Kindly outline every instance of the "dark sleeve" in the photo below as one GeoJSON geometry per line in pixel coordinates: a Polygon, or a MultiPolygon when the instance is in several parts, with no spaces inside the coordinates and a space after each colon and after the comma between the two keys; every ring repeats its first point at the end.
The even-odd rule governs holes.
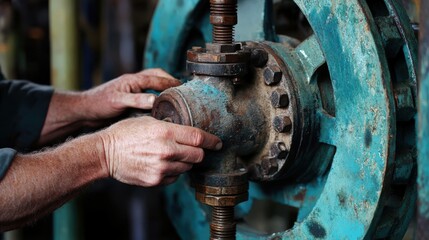
{"type": "Polygon", "coordinates": [[[27,81],[11,80],[2,80],[0,84],[0,148],[13,148],[23,152],[30,150],[39,138],[47,113],[50,101],[54,90],[51,87],[38,85],[27,81]]]}
{"type": "Polygon", "coordinates": [[[7,148],[4,148],[0,149],[0,181],[2,180],[8,169],[12,161],[16,154],[16,151],[13,149],[7,148]]]}

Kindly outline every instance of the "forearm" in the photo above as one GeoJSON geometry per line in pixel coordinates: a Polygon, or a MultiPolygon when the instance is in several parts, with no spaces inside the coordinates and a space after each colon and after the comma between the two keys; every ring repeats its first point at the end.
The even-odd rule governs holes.
{"type": "Polygon", "coordinates": [[[86,105],[85,103],[84,94],[76,92],[59,92],[55,91],[53,95],[49,105],[49,107],[45,121],[39,139],[38,144],[42,146],[55,140],[59,138],[65,137],[74,132],[85,126],[86,122],[84,114],[85,110],[84,106],[86,105]]]}
{"type": "Polygon", "coordinates": [[[71,198],[84,186],[97,179],[103,178],[108,176],[108,172],[100,160],[104,152],[101,140],[97,134],[93,134],[78,138],[68,142],[57,148],[48,150],[39,153],[24,155],[17,155],[3,180],[0,183],[0,230],[2,231],[18,227],[35,219],[53,210],[71,198]]]}

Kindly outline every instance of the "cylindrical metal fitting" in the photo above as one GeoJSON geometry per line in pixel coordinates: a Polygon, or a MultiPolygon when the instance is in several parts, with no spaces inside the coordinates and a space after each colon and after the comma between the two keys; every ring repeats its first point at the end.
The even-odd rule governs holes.
{"type": "Polygon", "coordinates": [[[212,219],[210,227],[211,236],[210,239],[213,240],[236,240],[235,236],[236,224],[234,220],[234,207],[227,206],[229,207],[212,207],[212,219]]]}
{"type": "Polygon", "coordinates": [[[213,43],[226,44],[230,44],[234,42],[234,27],[237,23],[237,0],[210,0],[210,21],[213,26],[213,43]]]}

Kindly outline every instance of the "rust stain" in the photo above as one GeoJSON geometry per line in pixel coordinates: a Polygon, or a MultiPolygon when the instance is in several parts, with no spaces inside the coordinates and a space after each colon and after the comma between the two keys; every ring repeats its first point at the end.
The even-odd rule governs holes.
{"type": "Polygon", "coordinates": [[[299,194],[294,195],[293,198],[295,201],[300,201],[300,202],[304,201],[307,191],[306,189],[302,189],[302,190],[297,193],[299,194]]]}

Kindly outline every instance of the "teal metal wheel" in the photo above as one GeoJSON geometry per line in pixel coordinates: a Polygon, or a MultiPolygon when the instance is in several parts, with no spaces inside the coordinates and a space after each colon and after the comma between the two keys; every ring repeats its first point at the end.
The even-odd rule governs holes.
{"type": "MultiPolygon", "coordinates": [[[[416,84],[417,42],[405,11],[398,1],[392,0],[307,0],[281,1],[241,0],[238,4],[239,23],[236,29],[236,40],[263,42],[286,68],[295,80],[287,83],[296,86],[298,94],[313,93],[300,99],[311,103],[313,97],[321,100],[311,105],[316,121],[312,134],[318,142],[311,156],[300,160],[308,162],[309,177],[250,183],[249,200],[236,207],[236,218],[241,219],[237,229],[237,239],[402,239],[415,210],[416,194],[416,84]],[[276,33],[273,12],[277,5],[285,2],[296,9],[309,30],[301,41],[276,33]],[[255,209],[262,201],[269,205],[265,210],[282,205],[286,210],[278,217],[293,219],[280,229],[264,229],[257,226],[250,219],[256,214],[255,209]]],[[[185,80],[187,76],[184,70],[187,49],[211,40],[211,27],[209,23],[208,1],[196,0],[161,0],[153,19],[145,57],[145,67],[160,67],[185,80]]],[[[184,239],[209,239],[209,209],[195,200],[195,194],[187,176],[183,176],[174,184],[165,189],[168,212],[180,236],[184,239]]]]}

